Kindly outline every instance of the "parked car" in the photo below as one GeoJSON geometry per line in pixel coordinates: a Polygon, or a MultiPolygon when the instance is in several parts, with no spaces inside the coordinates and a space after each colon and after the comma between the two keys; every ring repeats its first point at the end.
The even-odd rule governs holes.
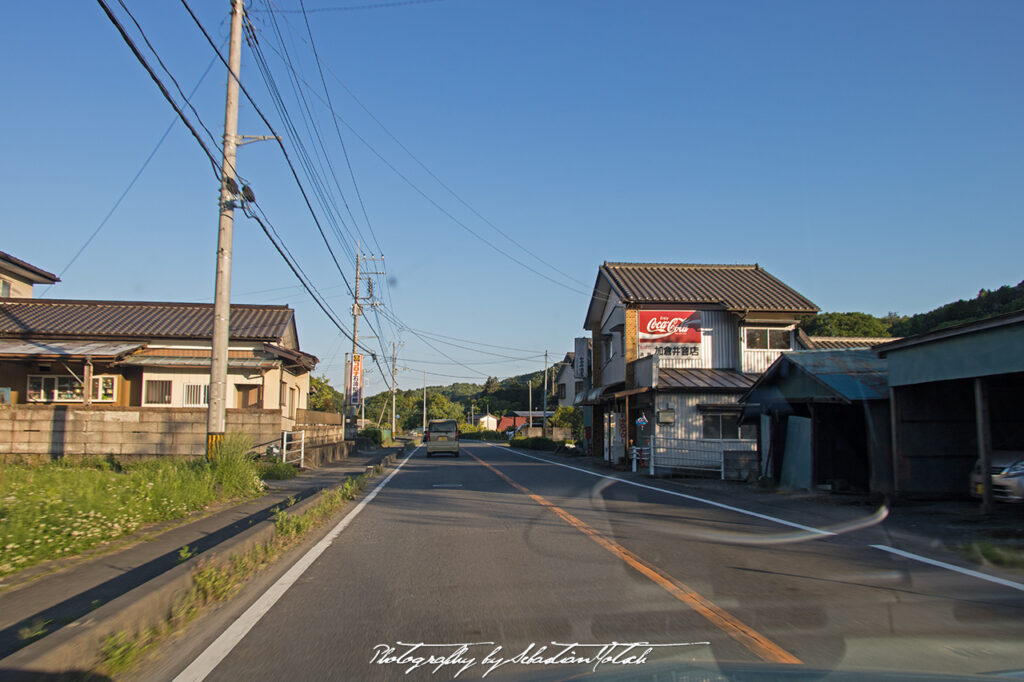
{"type": "Polygon", "coordinates": [[[424,444],[428,458],[436,453],[446,452],[458,457],[460,436],[456,420],[448,419],[444,420],[430,420],[424,438],[424,444]]]}
{"type": "MultiPolygon", "coordinates": [[[[1024,451],[993,451],[991,461],[991,468],[990,472],[993,498],[1001,501],[1024,502],[1024,451]]],[[[975,497],[981,497],[983,481],[980,460],[977,460],[973,469],[971,477],[971,495],[975,497]]]]}

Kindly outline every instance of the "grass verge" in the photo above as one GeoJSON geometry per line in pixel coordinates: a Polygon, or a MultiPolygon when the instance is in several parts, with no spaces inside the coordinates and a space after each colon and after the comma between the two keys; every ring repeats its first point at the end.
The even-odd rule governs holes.
{"type": "Polygon", "coordinates": [[[213,461],[198,460],[158,459],[123,465],[112,459],[92,458],[73,463],[60,461],[37,466],[10,464],[0,466],[0,577],[12,574],[45,560],[73,556],[100,544],[134,532],[144,524],[181,518],[211,503],[258,496],[265,488],[249,455],[250,441],[244,434],[228,435],[213,461]]]}
{"type": "Polygon", "coordinates": [[[101,662],[95,673],[113,675],[124,672],[136,664],[141,656],[192,620],[207,606],[230,598],[254,575],[278,558],[309,532],[322,525],[336,512],[363,490],[371,479],[382,471],[383,467],[379,465],[372,471],[347,480],[341,487],[320,493],[320,499],[300,514],[291,513],[285,508],[274,509],[274,535],[269,541],[255,545],[246,551],[235,553],[221,559],[201,560],[192,575],[192,587],[176,603],[169,616],[157,625],[138,633],[119,632],[106,637],[99,652],[101,662]]]}
{"type": "Polygon", "coordinates": [[[987,540],[968,543],[961,547],[961,554],[970,561],[981,564],[989,564],[1002,567],[1013,568],[1024,568],[1024,548],[997,545],[987,540]]]}

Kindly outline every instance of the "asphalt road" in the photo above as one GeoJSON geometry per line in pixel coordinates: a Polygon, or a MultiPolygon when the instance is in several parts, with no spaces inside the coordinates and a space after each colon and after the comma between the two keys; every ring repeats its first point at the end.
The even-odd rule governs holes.
{"type": "Polygon", "coordinates": [[[906,670],[960,674],[1024,668],[1024,592],[915,562],[871,548],[884,531],[876,526],[830,537],[658,491],[609,480],[489,445],[463,442],[461,458],[428,457],[420,447],[315,559],[262,615],[239,614],[272,586],[262,585],[179,641],[150,674],[171,679],[192,664],[184,679],[232,680],[331,679],[454,679],[479,679],[491,669],[488,679],[565,679],[591,671],[599,657],[611,658],[596,668],[601,675],[618,676],[662,669],[735,663],[771,671],[803,666],[827,670],[906,670]],[[238,622],[252,625],[237,642],[215,641],[220,634],[238,622]],[[449,657],[445,664],[426,664],[427,656],[449,657]],[[537,658],[506,660],[526,651],[537,658]],[[640,642],[659,646],[605,646],[640,642]]]}

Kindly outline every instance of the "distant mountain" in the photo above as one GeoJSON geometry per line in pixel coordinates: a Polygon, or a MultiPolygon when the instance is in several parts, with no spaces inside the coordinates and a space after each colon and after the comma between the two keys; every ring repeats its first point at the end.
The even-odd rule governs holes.
{"type": "Polygon", "coordinates": [[[889,326],[893,336],[908,336],[922,334],[941,329],[1017,311],[1024,310],[1024,280],[1015,286],[1005,285],[994,291],[984,289],[980,290],[978,296],[967,301],[961,300],[941,306],[931,311],[897,319],[889,326]]]}

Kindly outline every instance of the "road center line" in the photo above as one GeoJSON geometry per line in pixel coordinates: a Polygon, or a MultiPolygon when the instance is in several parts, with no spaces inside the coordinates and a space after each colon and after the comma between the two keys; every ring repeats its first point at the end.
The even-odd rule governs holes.
{"type": "Polygon", "coordinates": [[[521,452],[512,448],[503,448],[487,443],[483,443],[488,446],[510,451],[521,456],[601,478],[678,497],[753,517],[758,518],[823,536],[832,536],[837,534],[833,532],[793,522],[703,498],[637,482],[613,476],[609,476],[582,468],[572,466],[521,452]]]}
{"type": "MultiPolygon", "coordinates": [[[[506,450],[520,456],[583,473],[589,475],[675,496],[788,526],[826,536],[836,535],[837,533],[804,525],[710,500],[613,476],[606,475],[528,454],[512,448],[502,448],[489,443],[482,443],[488,446],[506,450]]],[[[871,548],[901,556],[913,560],[1014,589],[1024,591],[1024,584],[1019,583],[912,553],[885,545],[871,544],[871,548]]]]}
{"type": "Polygon", "coordinates": [[[398,464],[393,471],[351,510],[334,528],[305,554],[186,668],[174,678],[174,682],[198,682],[204,679],[233,649],[313,563],[330,545],[333,541],[389,482],[418,449],[416,449],[398,464]]]}
{"type": "Polygon", "coordinates": [[[798,664],[802,661],[687,586],[617,543],[607,538],[598,531],[581,520],[516,482],[492,465],[469,452],[469,456],[490,470],[511,486],[558,516],[564,521],[581,532],[634,569],[664,589],[677,599],[686,604],[714,625],[744,646],[763,660],[775,663],[798,664]]]}

